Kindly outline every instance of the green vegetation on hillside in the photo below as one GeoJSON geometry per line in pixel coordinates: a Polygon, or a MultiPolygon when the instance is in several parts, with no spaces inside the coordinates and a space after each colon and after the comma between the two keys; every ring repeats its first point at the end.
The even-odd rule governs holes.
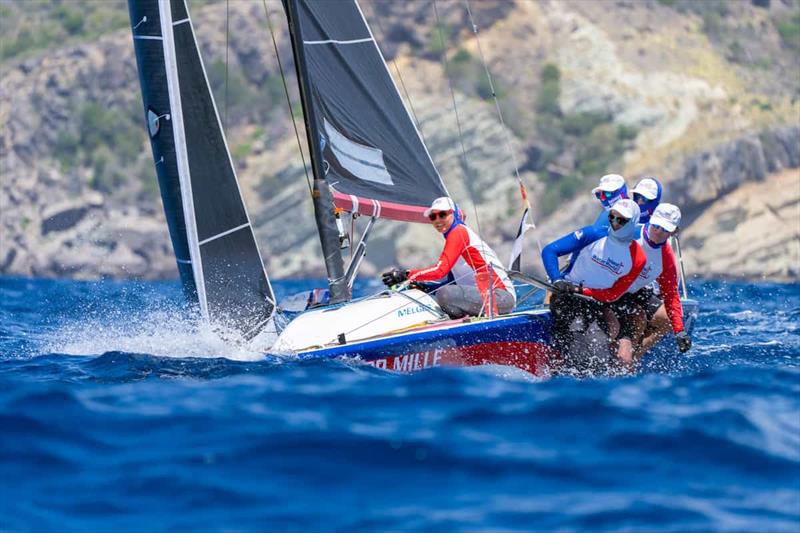
{"type": "Polygon", "coordinates": [[[458,48],[448,61],[449,74],[455,89],[467,95],[484,99],[492,99],[492,83],[498,99],[505,98],[509,90],[495,77],[490,85],[485,68],[479,58],[472,56],[465,48],[458,48]]]}
{"type": "MultiPolygon", "coordinates": [[[[53,47],[90,41],[113,31],[129,26],[129,15],[127,0],[0,0],[0,61],[20,57],[53,47]]],[[[223,0],[189,0],[190,10],[223,0]]]]}
{"type": "Polygon", "coordinates": [[[777,29],[784,43],[790,48],[797,51],[800,51],[800,10],[787,20],[783,19],[778,20],[776,24],[777,29]]]}
{"type": "MultiPolygon", "coordinates": [[[[730,0],[657,0],[661,4],[683,13],[694,13],[702,18],[702,30],[712,42],[727,48],[727,58],[735,63],[750,64],[759,68],[770,68],[771,61],[754,52],[752,45],[754,26],[737,14],[736,8],[742,7],[743,2],[734,2],[730,0]]],[[[793,50],[800,50],[800,10],[788,17],[785,11],[773,12],[772,21],[785,46],[793,50]]],[[[749,0],[751,5],[768,11],[773,3],[769,0],[749,0]]]]}
{"type": "Polygon", "coordinates": [[[70,129],[63,129],[57,138],[53,151],[53,155],[65,170],[81,167],[91,167],[90,186],[98,191],[110,192],[126,182],[143,151],[145,144],[145,133],[143,127],[131,118],[115,110],[90,101],[79,106],[76,120],[70,129]]]}
{"type": "Polygon", "coordinates": [[[54,46],[89,41],[109,32],[128,26],[128,10],[126,0],[111,0],[78,2],[66,0],[43,1],[29,0],[25,1],[3,3],[0,7],[0,61],[19,57],[54,46]]]}
{"type": "MultiPolygon", "coordinates": [[[[586,180],[593,181],[613,167],[639,132],[634,128],[616,124],[608,113],[586,112],[563,113],[559,102],[561,91],[561,73],[555,64],[547,63],[541,69],[539,91],[535,99],[535,118],[529,120],[530,112],[522,113],[525,96],[507,89],[499,78],[493,78],[496,93],[508,125],[518,137],[538,140],[542,147],[528,167],[545,177],[547,189],[540,205],[546,213],[587,186],[586,180]]],[[[461,46],[447,56],[448,75],[454,89],[470,97],[491,99],[492,91],[482,62],[461,46]]],[[[440,60],[443,48],[439,29],[448,41],[452,38],[452,28],[435,27],[426,53],[440,60]]]]}
{"type": "Polygon", "coordinates": [[[533,168],[546,176],[547,188],[540,205],[545,213],[551,212],[565,199],[570,197],[586,186],[586,180],[595,180],[601,175],[607,173],[613,164],[620,159],[628,144],[638,133],[635,128],[615,124],[609,114],[588,112],[563,113],[559,105],[560,87],[560,71],[555,64],[545,64],[540,73],[541,88],[536,101],[537,113],[536,124],[538,135],[543,141],[546,147],[534,163],[533,168]],[[572,165],[553,171],[552,166],[566,154],[571,154],[572,165]]]}

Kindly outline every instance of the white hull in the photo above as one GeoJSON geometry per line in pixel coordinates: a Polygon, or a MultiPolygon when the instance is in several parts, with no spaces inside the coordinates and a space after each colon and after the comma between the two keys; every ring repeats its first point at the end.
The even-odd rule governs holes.
{"type": "Polygon", "coordinates": [[[270,351],[279,353],[294,353],[309,349],[335,346],[385,335],[427,323],[445,320],[437,303],[430,295],[415,289],[399,292],[387,292],[377,296],[332,307],[325,307],[304,312],[289,323],[277,339],[270,351]]]}

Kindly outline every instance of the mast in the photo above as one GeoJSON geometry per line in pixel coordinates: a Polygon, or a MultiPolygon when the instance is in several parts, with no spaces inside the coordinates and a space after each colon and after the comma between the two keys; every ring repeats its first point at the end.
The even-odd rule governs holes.
{"type": "Polygon", "coordinates": [[[336,222],[333,196],[325,178],[320,142],[321,138],[317,122],[312,117],[310,111],[312,107],[310,89],[308,81],[309,75],[304,51],[300,23],[296,20],[299,11],[298,0],[283,0],[288,22],[301,100],[314,179],[312,197],[315,215],[315,220],[320,238],[329,284],[330,304],[350,300],[350,295],[344,270],[344,262],[341,254],[338,228],[336,222]]]}

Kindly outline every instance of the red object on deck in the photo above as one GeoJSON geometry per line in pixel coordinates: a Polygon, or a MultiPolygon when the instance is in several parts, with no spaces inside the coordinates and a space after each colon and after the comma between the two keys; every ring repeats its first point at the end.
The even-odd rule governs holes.
{"type": "Polygon", "coordinates": [[[334,206],[348,212],[356,212],[361,215],[370,216],[375,216],[401,221],[423,223],[431,223],[424,215],[425,207],[400,204],[391,202],[381,201],[350,195],[333,190],[334,206]]]}

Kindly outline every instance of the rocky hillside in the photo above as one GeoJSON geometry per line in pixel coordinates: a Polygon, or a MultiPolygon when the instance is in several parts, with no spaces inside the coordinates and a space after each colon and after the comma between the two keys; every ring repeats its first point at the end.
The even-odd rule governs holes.
{"type": "MultiPolygon", "coordinates": [[[[397,82],[406,89],[429,149],[452,195],[465,206],[472,225],[505,256],[520,213],[513,162],[530,189],[542,242],[592,218],[598,210],[589,192],[600,175],[615,171],[628,177],[630,186],[642,175],[656,175],[666,183],[665,199],[680,204],[685,211],[684,254],[692,274],[797,280],[800,275],[800,63],[800,6],[796,0],[660,0],[574,1],[484,0],[469,3],[480,40],[480,50],[464,2],[437,0],[438,18],[431,2],[361,1],[397,82]],[[490,69],[511,142],[499,120],[481,60],[481,51],[490,69]],[[456,116],[448,82],[456,93],[456,116]]],[[[72,2],[35,3],[35,8],[0,0],[0,96],[0,274],[93,278],[100,276],[158,278],[176,276],[144,127],[138,81],[125,2],[109,0],[76,12],[72,2]]],[[[323,271],[304,172],[261,1],[230,1],[227,22],[225,2],[189,1],[189,6],[267,266],[272,276],[321,275],[323,271]]],[[[433,260],[441,244],[429,227],[381,221],[372,237],[364,273],[373,273],[390,264],[411,265],[433,260]]],[[[267,2],[294,105],[298,107],[290,50],[279,2],[267,2]]],[[[525,262],[532,267],[537,263],[533,237],[525,262]]]]}

